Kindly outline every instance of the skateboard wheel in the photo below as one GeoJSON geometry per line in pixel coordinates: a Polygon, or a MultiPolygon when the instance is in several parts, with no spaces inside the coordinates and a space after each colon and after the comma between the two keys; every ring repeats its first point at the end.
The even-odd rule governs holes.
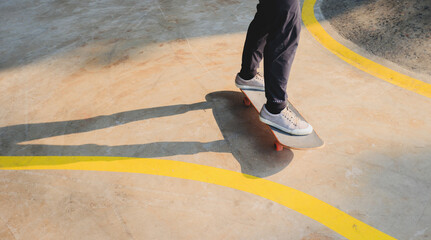
{"type": "Polygon", "coordinates": [[[283,150],[283,146],[278,142],[275,142],[274,145],[276,151],[282,151],[283,150]]]}
{"type": "Polygon", "coordinates": [[[251,102],[250,101],[247,97],[244,97],[243,100],[243,104],[248,107],[249,105],[250,107],[251,102]]]}

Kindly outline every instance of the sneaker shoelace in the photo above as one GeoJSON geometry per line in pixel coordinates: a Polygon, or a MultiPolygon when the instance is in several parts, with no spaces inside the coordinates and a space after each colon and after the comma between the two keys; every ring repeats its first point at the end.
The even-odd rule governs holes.
{"type": "Polygon", "coordinates": [[[257,80],[263,81],[263,77],[261,73],[258,72],[255,77],[256,77],[257,80]]]}
{"type": "Polygon", "coordinates": [[[283,117],[284,117],[293,124],[295,125],[293,126],[298,126],[299,122],[301,121],[298,117],[293,111],[288,108],[287,110],[282,112],[283,117]]]}

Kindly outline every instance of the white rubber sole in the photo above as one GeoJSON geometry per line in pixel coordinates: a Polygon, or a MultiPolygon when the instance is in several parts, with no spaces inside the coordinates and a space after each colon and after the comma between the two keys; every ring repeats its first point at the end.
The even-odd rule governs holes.
{"type": "Polygon", "coordinates": [[[309,127],[305,129],[290,129],[283,127],[268,120],[259,116],[260,121],[268,125],[276,128],[284,132],[288,133],[292,135],[302,136],[311,134],[313,131],[313,129],[311,125],[307,126],[309,127]]]}
{"type": "Polygon", "coordinates": [[[252,90],[265,91],[265,89],[263,88],[251,86],[244,85],[240,85],[236,83],[235,82],[236,87],[240,88],[238,89],[247,90],[252,90]]]}

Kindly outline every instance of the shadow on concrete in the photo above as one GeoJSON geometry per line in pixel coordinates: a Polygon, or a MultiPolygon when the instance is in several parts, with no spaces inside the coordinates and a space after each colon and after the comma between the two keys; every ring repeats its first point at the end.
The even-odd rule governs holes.
{"type": "Polygon", "coordinates": [[[272,149],[273,137],[267,126],[260,122],[255,111],[242,105],[242,96],[240,92],[225,91],[211,93],[206,96],[207,101],[193,104],[184,104],[128,111],[105,116],[99,116],[86,119],[45,123],[15,125],[0,128],[0,154],[12,156],[113,156],[151,158],[156,158],[180,155],[190,155],[205,152],[217,152],[232,153],[240,164],[243,173],[259,177],[269,176],[282,170],[290,163],[293,157],[293,152],[289,150],[277,152],[272,149]],[[224,140],[209,142],[158,142],[136,145],[110,146],[91,144],[73,146],[30,144],[20,144],[23,142],[57,136],[88,132],[108,128],[141,120],[171,116],[202,109],[212,109],[214,116],[223,135],[224,140]]]}
{"type": "Polygon", "coordinates": [[[259,177],[263,177],[271,175],[280,171],[289,165],[294,156],[292,150],[286,150],[279,152],[275,151],[273,147],[274,139],[273,135],[270,130],[265,124],[261,123],[255,110],[251,107],[245,107],[242,102],[243,98],[243,94],[239,92],[227,91],[221,91],[208,94],[206,97],[207,102],[211,103],[213,111],[214,117],[222,133],[225,140],[228,144],[233,155],[237,159],[241,166],[242,172],[259,177]]]}
{"type": "MultiPolygon", "coordinates": [[[[385,45],[398,44],[409,39],[416,39],[426,36],[430,27],[428,23],[431,19],[431,12],[427,3],[417,4],[413,1],[405,0],[398,1],[388,0],[379,2],[376,0],[362,0],[358,1],[346,0],[321,0],[321,11],[327,21],[339,17],[343,20],[353,17],[355,18],[343,22],[339,21],[334,25],[340,33],[342,35],[358,40],[362,39],[361,47],[365,41],[376,42],[387,41],[385,45]],[[364,16],[365,20],[368,16],[368,23],[364,25],[359,22],[360,20],[357,15],[358,8],[365,8],[368,15],[364,16]],[[391,37],[396,39],[382,39],[385,37],[377,35],[390,32],[391,37]],[[385,11],[377,16],[376,18],[376,12],[385,11]],[[376,26],[370,27],[370,23],[376,26]],[[375,8],[378,2],[378,9],[375,8]]],[[[387,48],[385,51],[389,51],[387,48]]]]}
{"type": "MultiPolygon", "coordinates": [[[[2,58],[0,58],[0,71],[25,65],[52,58],[59,54],[69,52],[87,45],[95,45],[93,49],[85,53],[97,59],[91,63],[107,66],[127,56],[126,52],[130,50],[135,51],[150,44],[208,36],[245,32],[255,13],[258,1],[239,1],[213,0],[209,1],[193,0],[154,0],[142,1],[132,0],[128,1],[116,0],[87,1],[77,0],[64,1],[58,0],[42,1],[24,0],[5,0],[0,2],[0,51],[2,58]]],[[[363,4],[363,1],[355,1],[356,4],[363,4]]]]}
{"type": "Polygon", "coordinates": [[[103,65],[109,65],[122,58],[126,50],[144,47],[151,44],[191,38],[241,32],[245,32],[249,23],[252,19],[257,2],[247,1],[236,1],[214,0],[210,1],[192,0],[148,0],[144,1],[132,0],[127,1],[119,0],[102,0],[98,1],[78,0],[63,1],[59,0],[42,1],[24,0],[5,0],[0,2],[0,54],[0,71],[5,69],[18,67],[53,57],[58,54],[68,52],[87,45],[96,45],[95,51],[87,53],[101,59],[95,63],[103,65]],[[102,44],[106,48],[99,48],[102,44]]]}
{"type": "Polygon", "coordinates": [[[372,54],[388,60],[418,73],[423,73],[431,75],[431,68],[430,63],[431,51],[429,47],[424,47],[430,45],[431,34],[431,1],[411,0],[385,0],[381,1],[371,0],[354,1],[352,0],[323,0],[321,7],[322,12],[325,17],[340,35],[359,46],[363,49],[372,54]]]}

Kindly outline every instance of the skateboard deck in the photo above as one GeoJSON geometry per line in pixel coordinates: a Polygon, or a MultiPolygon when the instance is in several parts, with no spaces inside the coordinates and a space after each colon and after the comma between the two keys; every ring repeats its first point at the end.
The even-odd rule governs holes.
{"type": "MultiPolygon", "coordinates": [[[[319,148],[324,146],[324,142],[317,134],[314,129],[311,134],[302,136],[298,136],[289,134],[281,131],[273,127],[267,125],[271,130],[275,138],[274,146],[277,151],[281,151],[285,148],[296,149],[312,149],[319,148]]],[[[261,91],[249,90],[241,90],[245,96],[243,102],[247,106],[252,105],[257,112],[259,113],[266,101],[265,92],[261,91]]],[[[288,108],[297,114],[301,119],[305,120],[302,116],[292,104],[288,100],[288,108]]]]}

